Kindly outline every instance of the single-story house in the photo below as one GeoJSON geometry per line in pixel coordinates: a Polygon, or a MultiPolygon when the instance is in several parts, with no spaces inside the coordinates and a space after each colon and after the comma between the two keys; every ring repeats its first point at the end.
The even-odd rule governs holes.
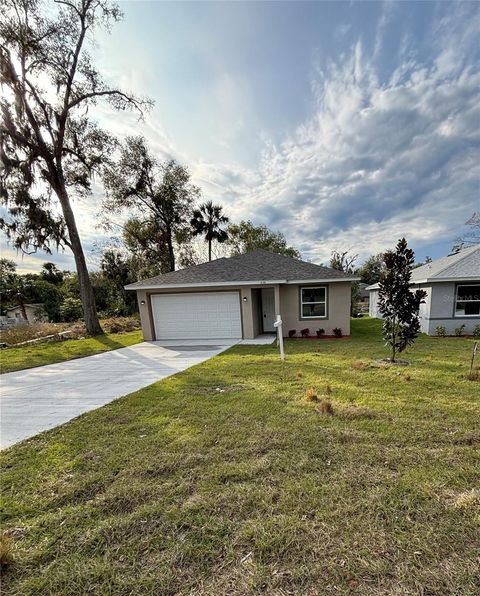
{"type": "MultiPolygon", "coordinates": [[[[28,323],[32,323],[46,320],[46,317],[44,309],[43,304],[26,304],[24,305],[28,323]]],[[[5,310],[7,317],[11,318],[20,319],[24,319],[23,311],[20,305],[15,305],[5,310]]]]}
{"type": "Polygon", "coordinates": [[[252,339],[262,334],[275,332],[274,323],[278,314],[282,317],[284,335],[294,328],[298,332],[308,327],[314,336],[317,328],[323,328],[326,335],[331,335],[334,328],[340,328],[345,336],[350,334],[351,283],[357,278],[336,270],[263,250],[257,250],[246,254],[216,260],[165,274],[128,285],[125,289],[137,291],[144,340],[183,339],[252,339]]]}
{"type": "Polygon", "coordinates": [[[368,289],[369,285],[361,282],[359,285],[359,290],[358,294],[357,307],[360,312],[365,313],[369,311],[369,303],[370,293],[368,289]]]}
{"type": "MultiPolygon", "coordinates": [[[[464,334],[471,334],[480,322],[480,244],[462,250],[457,253],[439,259],[414,269],[412,273],[412,289],[422,288],[428,293],[424,303],[420,307],[421,332],[431,335],[435,335],[437,326],[444,326],[448,335],[453,335],[456,328],[465,325],[464,334]]],[[[378,284],[369,286],[370,296],[369,315],[376,318],[382,318],[378,308],[378,284]]]]}

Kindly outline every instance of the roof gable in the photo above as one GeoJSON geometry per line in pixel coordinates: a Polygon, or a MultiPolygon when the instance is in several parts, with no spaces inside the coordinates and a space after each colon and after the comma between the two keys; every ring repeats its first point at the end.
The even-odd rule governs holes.
{"type": "Polygon", "coordinates": [[[209,262],[168,273],[128,285],[127,289],[134,289],[166,286],[228,284],[251,282],[270,282],[285,283],[294,281],[319,280],[343,280],[348,281],[355,278],[340,271],[260,249],[258,250],[227,258],[222,258],[209,262]]]}

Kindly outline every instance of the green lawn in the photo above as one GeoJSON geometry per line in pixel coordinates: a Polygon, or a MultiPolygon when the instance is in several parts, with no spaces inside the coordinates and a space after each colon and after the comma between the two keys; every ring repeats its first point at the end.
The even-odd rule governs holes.
{"type": "Polygon", "coordinates": [[[14,562],[2,579],[5,595],[221,595],[254,594],[479,595],[480,501],[480,384],[463,379],[473,342],[464,338],[421,338],[407,356],[411,367],[378,368],[372,360],[385,355],[378,320],[356,320],[352,340],[286,341],[287,361],[282,365],[273,346],[237,346],[205,363],[128,396],[2,453],[3,525],[12,537],[14,562]],[[318,403],[305,400],[305,390],[312,385],[321,395],[327,383],[332,389],[333,415],[319,414],[318,403]]]}
{"type": "Polygon", "coordinates": [[[0,350],[0,372],[5,373],[64,361],[96,354],[132,345],[143,341],[141,329],[124,333],[109,334],[82,339],[48,342],[38,344],[27,347],[11,348],[0,350]]]}

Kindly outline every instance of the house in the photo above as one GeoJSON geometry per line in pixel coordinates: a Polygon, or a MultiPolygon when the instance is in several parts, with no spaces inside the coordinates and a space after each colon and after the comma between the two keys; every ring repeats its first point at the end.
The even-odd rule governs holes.
{"type": "MultiPolygon", "coordinates": [[[[32,323],[46,320],[43,304],[25,304],[24,306],[27,318],[27,323],[32,323]]],[[[15,306],[5,309],[6,315],[9,318],[13,318],[19,320],[24,320],[24,317],[22,309],[20,305],[15,305],[15,306]]]]}
{"type": "MultiPolygon", "coordinates": [[[[480,244],[462,250],[457,253],[436,260],[413,270],[412,275],[412,289],[421,288],[427,292],[425,303],[420,306],[421,331],[430,335],[435,335],[437,326],[444,326],[448,335],[453,335],[456,328],[465,325],[464,333],[471,334],[476,326],[480,324],[480,244]]],[[[370,304],[369,315],[376,318],[382,318],[378,308],[378,284],[369,286],[370,296],[370,304]]]]}
{"type": "Polygon", "coordinates": [[[356,303],[357,308],[360,312],[365,313],[369,312],[369,303],[370,293],[368,289],[369,286],[370,285],[362,282],[358,284],[359,287],[357,305],[356,303]]]}
{"type": "Polygon", "coordinates": [[[278,314],[282,317],[284,335],[290,330],[310,329],[312,336],[318,328],[324,328],[326,336],[332,334],[334,328],[341,328],[344,335],[350,335],[351,283],[357,278],[336,270],[261,250],[257,250],[246,254],[216,260],[130,284],[125,289],[137,291],[143,332],[145,340],[182,339],[250,339],[262,334],[275,332],[274,323],[278,314]]]}

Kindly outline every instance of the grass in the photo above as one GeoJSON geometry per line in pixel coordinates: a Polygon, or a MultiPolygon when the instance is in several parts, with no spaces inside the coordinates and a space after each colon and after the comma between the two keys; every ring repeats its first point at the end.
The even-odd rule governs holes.
{"type": "Polygon", "coordinates": [[[132,345],[143,341],[141,330],[136,330],[130,332],[109,334],[81,339],[48,342],[34,345],[0,350],[0,372],[5,373],[64,361],[96,354],[132,345]]]}
{"type": "Polygon", "coordinates": [[[355,320],[352,340],[286,341],[287,360],[281,364],[274,346],[237,346],[211,360],[150,386],[2,453],[3,526],[12,543],[12,562],[3,578],[3,592],[13,595],[158,594],[238,595],[249,594],[475,595],[480,584],[478,561],[480,505],[479,476],[480,464],[479,383],[465,379],[473,341],[465,338],[421,338],[407,356],[412,366],[404,368],[377,365],[374,360],[385,355],[377,320],[355,320]],[[333,414],[322,413],[317,402],[305,398],[309,386],[333,404],[333,414]]]}

